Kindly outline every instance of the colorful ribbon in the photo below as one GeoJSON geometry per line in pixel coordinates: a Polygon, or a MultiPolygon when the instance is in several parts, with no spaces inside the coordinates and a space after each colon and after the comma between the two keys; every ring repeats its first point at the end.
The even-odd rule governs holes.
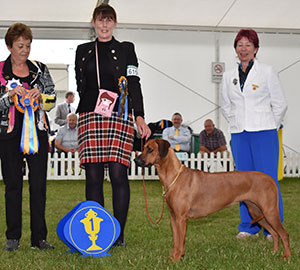
{"type": "Polygon", "coordinates": [[[24,114],[22,131],[20,147],[21,147],[21,151],[25,154],[34,154],[38,153],[39,145],[39,144],[36,127],[35,124],[35,117],[34,113],[39,106],[38,102],[34,99],[30,99],[28,95],[29,91],[28,90],[26,94],[24,97],[17,95],[16,94],[14,102],[17,109],[17,110],[24,114]]]}
{"type": "MultiPolygon", "coordinates": [[[[17,80],[14,79],[7,81],[4,79],[3,74],[4,61],[3,61],[1,62],[0,63],[0,84],[6,86],[6,91],[11,90],[18,85],[21,85],[21,83],[17,80]],[[14,86],[13,88],[11,87],[14,86]]],[[[9,133],[13,130],[15,122],[15,106],[10,106],[9,111],[8,117],[9,121],[8,130],[7,128],[7,133],[9,133]]]]}
{"type": "Polygon", "coordinates": [[[46,111],[50,111],[55,105],[56,100],[56,96],[50,95],[45,94],[41,93],[42,99],[43,101],[41,105],[41,108],[46,111]]]}
{"type": "Polygon", "coordinates": [[[124,120],[128,121],[128,84],[127,80],[125,76],[121,76],[119,79],[119,89],[121,94],[120,95],[119,101],[118,116],[120,116],[124,114],[124,120]]]}

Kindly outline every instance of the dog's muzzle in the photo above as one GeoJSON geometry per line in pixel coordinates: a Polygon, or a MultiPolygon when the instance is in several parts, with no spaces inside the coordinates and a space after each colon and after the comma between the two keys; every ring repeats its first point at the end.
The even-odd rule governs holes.
{"type": "Polygon", "coordinates": [[[135,158],[134,161],[137,166],[144,167],[145,165],[145,161],[139,156],[135,158]]]}
{"type": "Polygon", "coordinates": [[[146,165],[145,161],[139,156],[135,158],[134,161],[137,166],[144,167],[151,167],[152,165],[153,164],[148,164],[146,165]]]}

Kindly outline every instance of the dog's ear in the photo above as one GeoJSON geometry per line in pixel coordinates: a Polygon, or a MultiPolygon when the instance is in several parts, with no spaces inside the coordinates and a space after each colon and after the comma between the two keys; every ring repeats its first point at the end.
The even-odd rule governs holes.
{"type": "Polygon", "coordinates": [[[162,159],[163,158],[168,154],[169,146],[170,148],[170,143],[168,141],[161,139],[157,139],[156,141],[158,145],[159,151],[159,153],[162,159]]]}

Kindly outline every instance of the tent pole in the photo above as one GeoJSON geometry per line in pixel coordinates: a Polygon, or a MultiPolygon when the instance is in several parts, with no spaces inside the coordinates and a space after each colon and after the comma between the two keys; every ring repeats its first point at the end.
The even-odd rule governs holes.
{"type": "MultiPolygon", "coordinates": [[[[219,37],[218,33],[216,33],[215,38],[215,62],[220,62],[220,50],[219,41],[219,37]]],[[[219,107],[220,105],[220,97],[219,99],[220,93],[220,83],[215,83],[215,105],[216,103],[219,107]]],[[[217,128],[220,128],[220,109],[217,109],[215,112],[215,124],[217,128]]]]}

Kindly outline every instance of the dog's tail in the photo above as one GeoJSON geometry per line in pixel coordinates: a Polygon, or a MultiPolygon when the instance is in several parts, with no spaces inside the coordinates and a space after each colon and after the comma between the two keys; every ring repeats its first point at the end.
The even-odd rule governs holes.
{"type": "Polygon", "coordinates": [[[261,215],[253,219],[252,220],[250,223],[250,224],[254,224],[254,223],[258,222],[264,218],[264,215],[261,215]]]}

